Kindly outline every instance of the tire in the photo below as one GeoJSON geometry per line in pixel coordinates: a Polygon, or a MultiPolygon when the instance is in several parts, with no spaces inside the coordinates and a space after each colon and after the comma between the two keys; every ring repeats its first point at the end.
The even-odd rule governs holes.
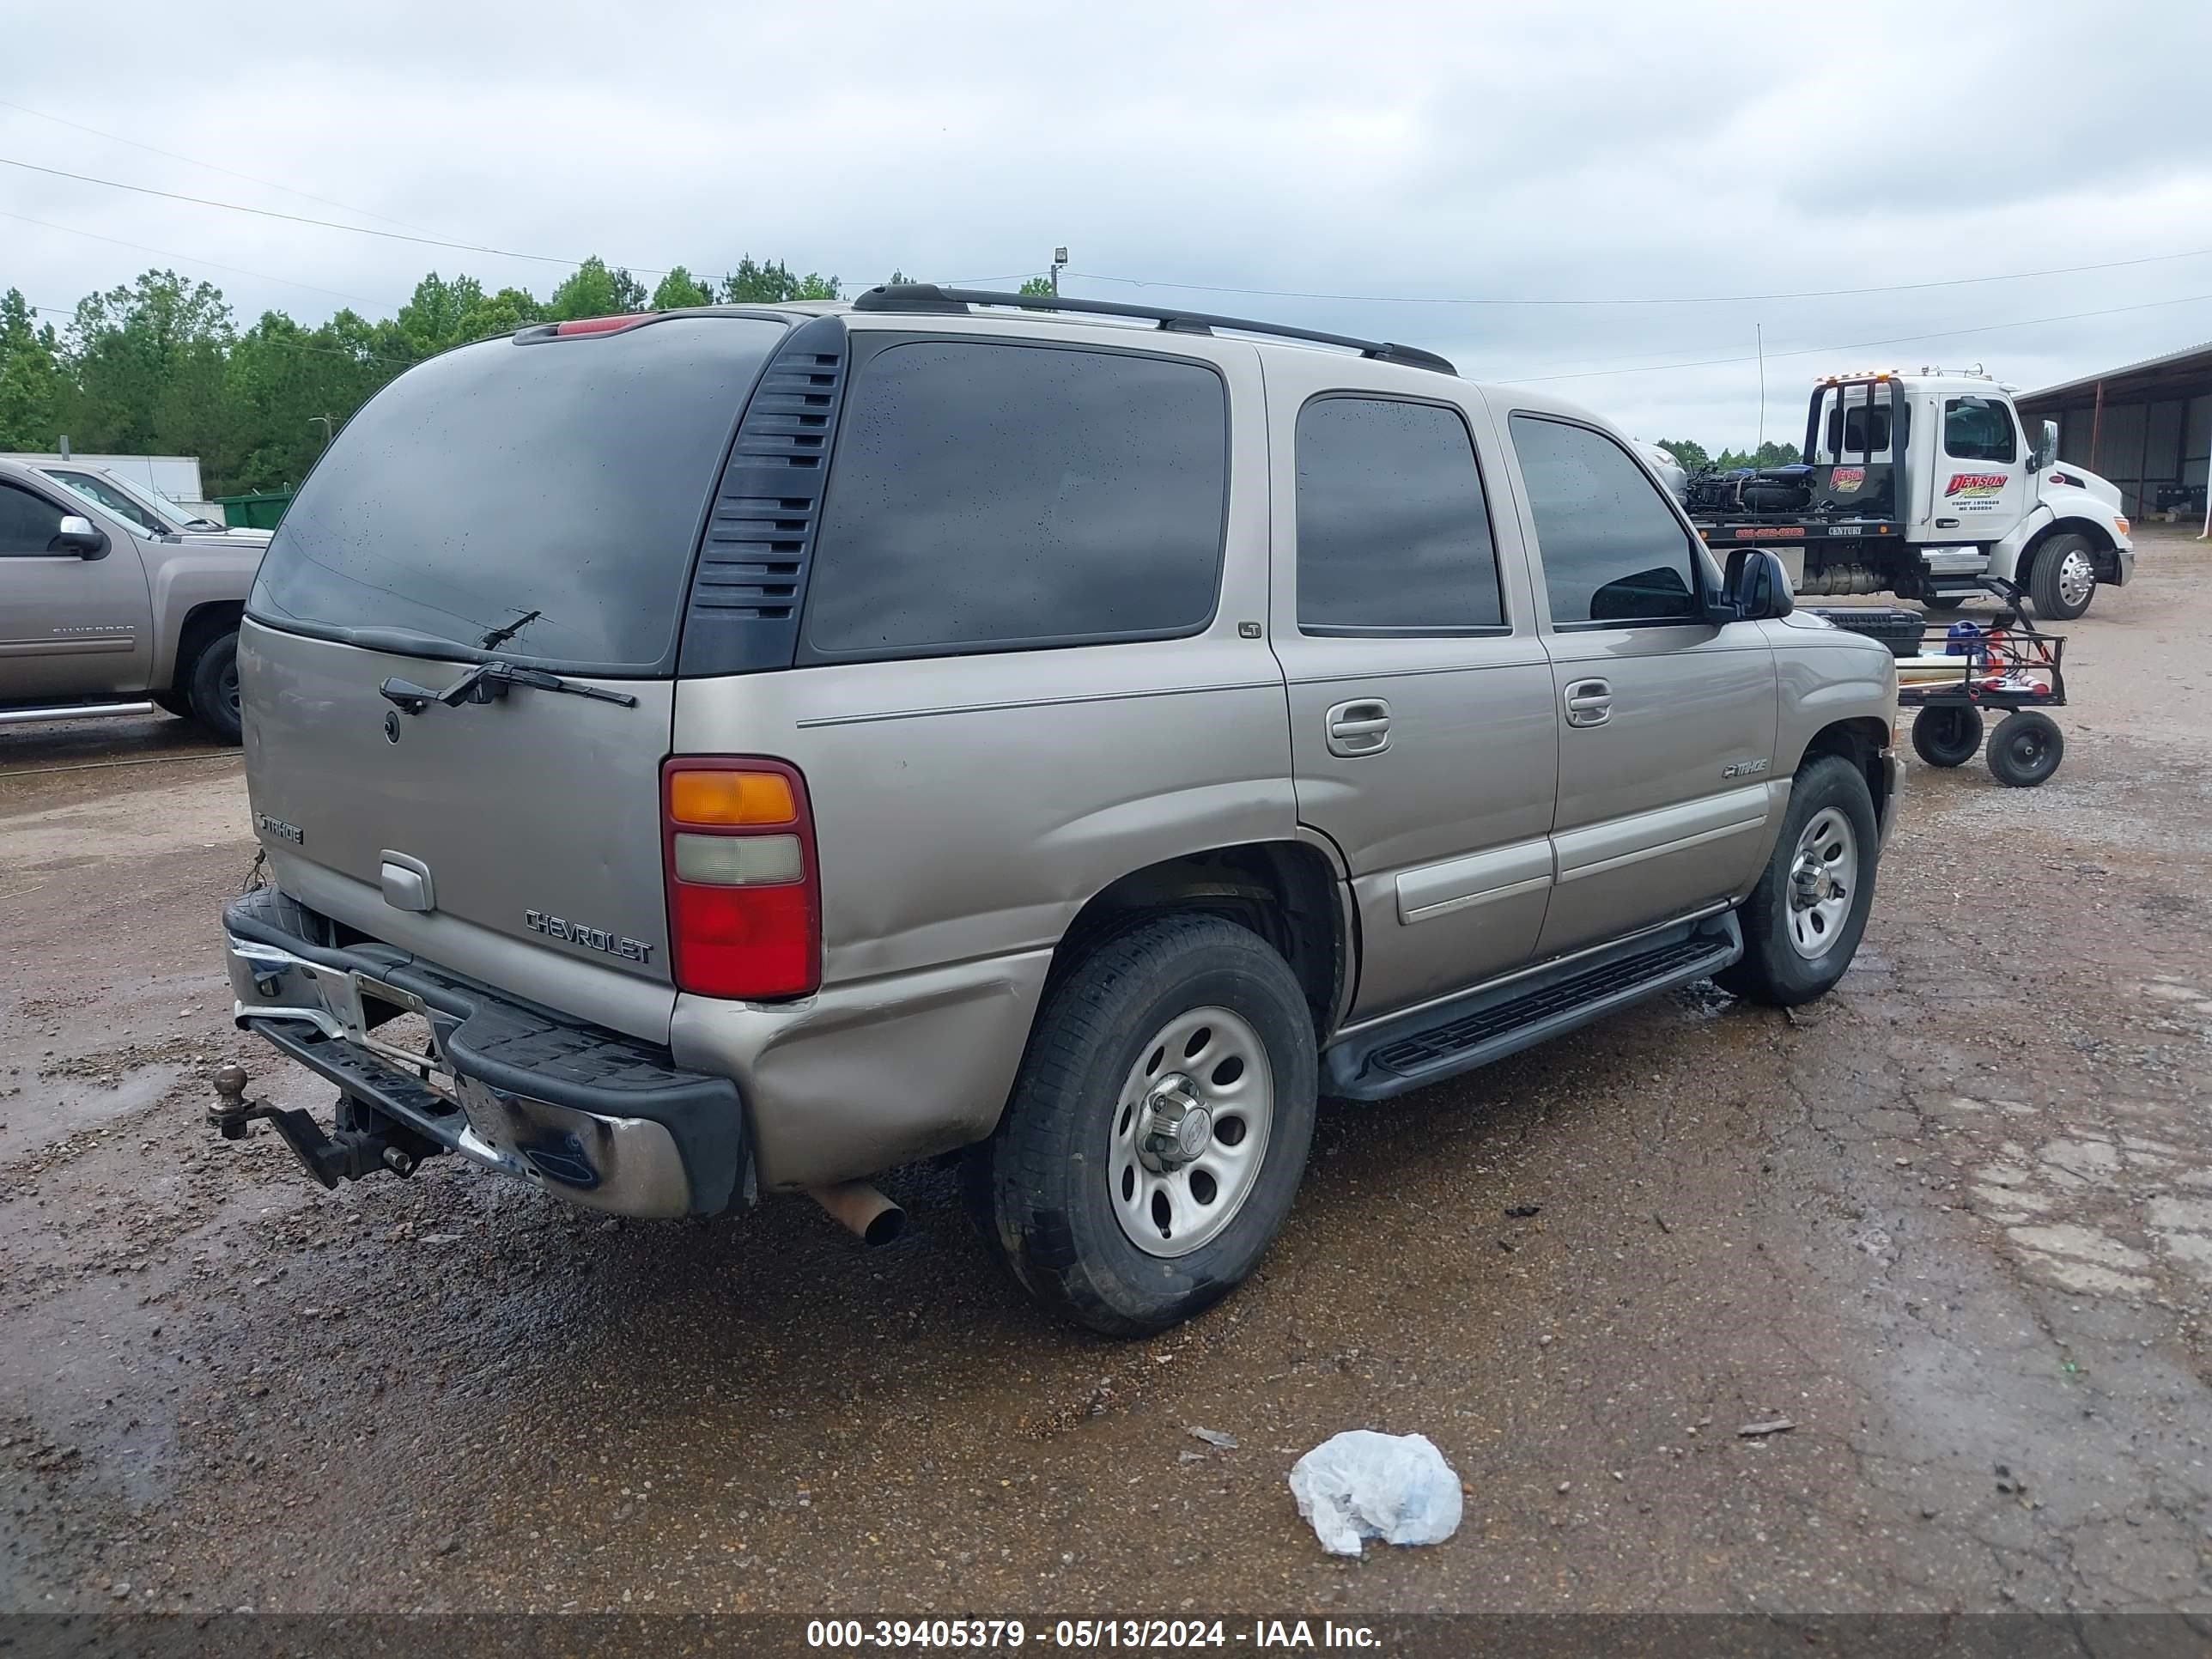
{"type": "Polygon", "coordinates": [[[2064,743],[2062,730],[2050,716],[2038,710],[2024,709],[2011,714],[1999,724],[1989,744],[1987,760],[1990,769],[2001,783],[2014,787],[2032,787],[2040,785],[2054,774],[2063,757],[2064,743]]]}
{"type": "Polygon", "coordinates": [[[1112,1336],[1140,1336],[1167,1329],[1221,1299],[1252,1271],[1287,1216],[1308,1156],[1316,1111],[1318,1063],[1312,1015],[1289,964],[1255,933],[1218,917],[1178,915],[1139,925],[1102,943],[1052,991],[1038,1018],[998,1133],[971,1152],[963,1180],[972,1206],[1016,1279],[1042,1304],[1066,1319],[1112,1336]],[[1187,1121],[1202,1105],[1211,1115],[1196,1153],[1169,1130],[1146,1142],[1149,1100],[1187,1121]],[[1161,1096],[1160,1079],[1186,1078],[1189,1093],[1161,1096]],[[1195,1058],[1186,1073],[1167,1058],[1172,1046],[1195,1058]],[[1240,1164],[1233,1149],[1258,1143],[1240,1164]]]}
{"type": "Polygon", "coordinates": [[[1984,721],[1978,708],[1965,703],[1935,703],[1923,708],[1917,715],[1911,732],[1914,750],[1926,763],[1937,768],[1955,768],[1972,759],[1982,744],[1984,721]]]}
{"type": "Polygon", "coordinates": [[[240,741],[241,727],[236,659],[237,632],[233,629],[207,641],[193,662],[188,680],[191,716],[220,743],[234,744],[240,741]]]}
{"type": "Polygon", "coordinates": [[[2049,538],[2039,546],[2027,585],[2038,617],[2062,621],[2077,618],[2088,610],[2095,592],[2094,550],[2087,537],[2070,533],[2049,538]]]}
{"type": "Polygon", "coordinates": [[[1856,950],[1871,905],[1880,843],[1871,793],[1863,774],[1849,761],[1829,755],[1799,769],[1784,824],[1758,884],[1738,912],[1746,951],[1739,961],[1714,976],[1722,988],[1751,1002],[1784,1006],[1804,1003],[1824,994],[1844,975],[1856,950]],[[1824,890],[1812,898],[1814,881],[1841,878],[1841,895],[1824,890]],[[1840,862],[1819,857],[1831,848],[1840,848],[1845,856],[1840,862]],[[1800,883],[1801,855],[1812,860],[1800,883]]]}
{"type": "Polygon", "coordinates": [[[1918,602],[1927,610],[1947,612],[1958,611],[1970,596],[1958,593],[1938,593],[1923,596],[1918,602]]]}

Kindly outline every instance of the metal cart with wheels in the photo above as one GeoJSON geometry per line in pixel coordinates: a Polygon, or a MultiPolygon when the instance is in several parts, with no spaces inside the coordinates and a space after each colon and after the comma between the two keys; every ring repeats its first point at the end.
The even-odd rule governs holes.
{"type": "Polygon", "coordinates": [[[1990,621],[1926,624],[1922,629],[1917,655],[1899,659],[1899,706],[1916,709],[1911,737],[1915,750],[1929,765],[1948,768],[1964,764],[1982,747],[1985,709],[2004,714],[1987,744],[1987,765],[2000,782],[2014,787],[2034,787],[2053,776],[2064,754],[2063,733],[2046,711],[2068,702],[2062,664],[2065,637],[2040,632],[2027,615],[2022,588],[2008,580],[1984,575],[1979,585],[2001,599],[2001,608],[1990,621]]]}

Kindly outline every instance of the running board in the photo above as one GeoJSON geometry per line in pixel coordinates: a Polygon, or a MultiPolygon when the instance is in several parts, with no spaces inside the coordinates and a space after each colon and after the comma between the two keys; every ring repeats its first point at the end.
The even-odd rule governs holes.
{"type": "Polygon", "coordinates": [[[1381,1099],[1437,1082],[1511,1054],[1639,1000],[1713,974],[1739,960],[1743,951],[1740,927],[1733,911],[1696,922],[1686,922],[1594,957],[1586,956],[1392,1019],[1342,1039],[1322,1054],[1324,1094],[1356,1100],[1381,1099]]]}
{"type": "Polygon", "coordinates": [[[131,702],[105,704],[84,704],[52,707],[32,707],[0,709],[0,725],[33,723],[82,719],[143,715],[155,712],[155,705],[149,702],[131,702]]]}

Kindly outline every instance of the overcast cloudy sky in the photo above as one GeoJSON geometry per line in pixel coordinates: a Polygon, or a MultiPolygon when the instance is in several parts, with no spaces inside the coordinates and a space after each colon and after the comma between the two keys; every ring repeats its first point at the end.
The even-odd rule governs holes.
{"type": "MultiPolygon", "coordinates": [[[[627,20],[606,5],[374,0],[360,7],[109,0],[90,9],[16,0],[0,70],[0,157],[171,191],[530,253],[717,273],[747,252],[865,283],[894,269],[939,280],[1018,276],[1071,247],[1070,293],[1160,298],[1427,345],[1484,380],[1589,374],[1547,382],[1644,434],[1745,444],[1760,420],[1754,362],[1621,374],[1625,368],[1750,357],[1765,331],[1768,436],[1795,436],[1814,369],[1975,361],[2027,387],[2212,337],[2212,11],[2206,0],[2134,3],[1565,4],[1019,4],[659,5],[627,20]],[[1182,292],[1174,283],[1334,295],[1547,301],[1784,295],[2123,262],[2115,268],[1903,292],[1705,304],[1434,304],[1182,292]]],[[[561,264],[432,248],[192,205],[0,166],[0,282],[57,308],[157,264],[216,282],[244,322],[268,307],[312,320],[342,305],[388,313],[428,268],[548,291],[561,264]]]]}

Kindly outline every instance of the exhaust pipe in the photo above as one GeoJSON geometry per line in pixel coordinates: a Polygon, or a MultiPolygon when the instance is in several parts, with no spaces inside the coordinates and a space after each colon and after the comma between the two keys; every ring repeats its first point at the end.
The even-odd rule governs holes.
{"type": "Polygon", "coordinates": [[[890,1243],[902,1234],[905,1225],[905,1212],[869,1182],[857,1180],[807,1188],[808,1194],[835,1218],[872,1249],[890,1243]]]}

